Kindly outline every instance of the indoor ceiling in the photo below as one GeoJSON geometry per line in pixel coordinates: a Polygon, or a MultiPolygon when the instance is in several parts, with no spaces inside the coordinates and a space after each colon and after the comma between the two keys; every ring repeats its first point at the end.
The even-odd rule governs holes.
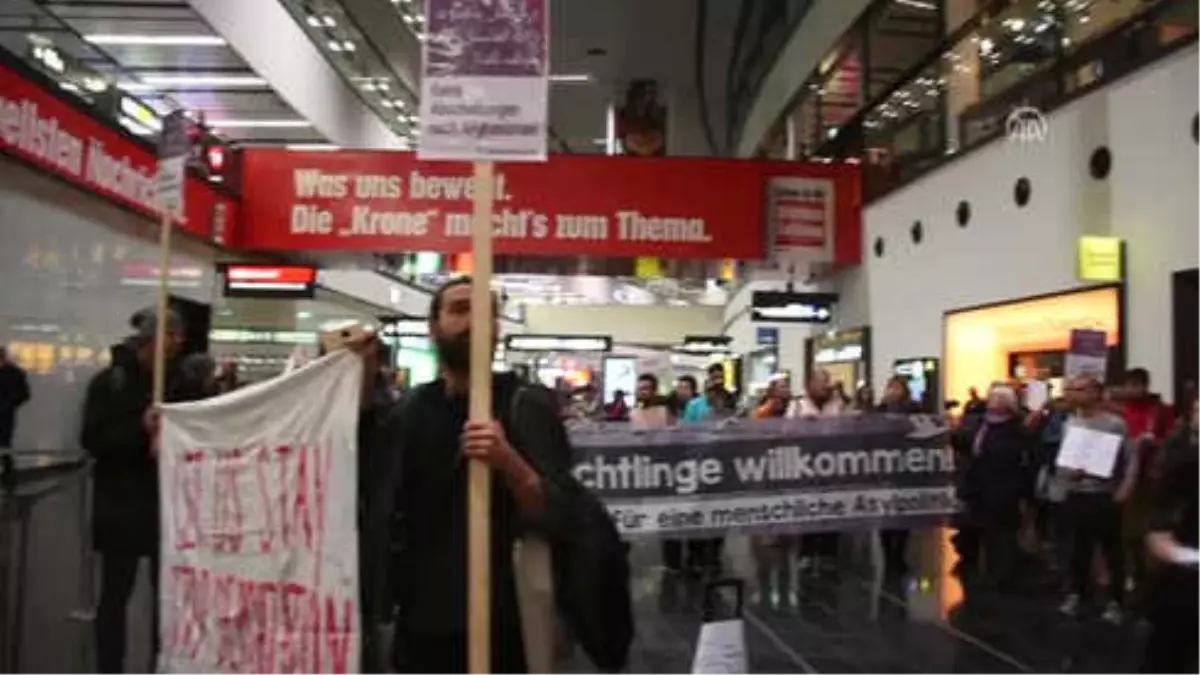
{"type": "MultiPolygon", "coordinates": [[[[51,46],[71,71],[93,74],[85,81],[96,83],[92,93],[100,93],[100,87],[116,87],[149,105],[160,115],[179,108],[200,112],[218,135],[233,141],[308,144],[325,139],[272,90],[271,86],[256,73],[182,1],[146,0],[0,0],[0,47],[25,57],[37,46],[51,46]]],[[[129,124],[134,132],[155,132],[129,124]]]]}

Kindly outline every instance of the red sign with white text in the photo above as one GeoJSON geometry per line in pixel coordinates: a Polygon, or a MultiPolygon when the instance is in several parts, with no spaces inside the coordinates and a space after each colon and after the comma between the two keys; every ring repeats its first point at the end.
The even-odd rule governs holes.
{"type": "MultiPolygon", "coordinates": [[[[150,217],[158,217],[156,190],[157,158],[153,151],[138,144],[5,66],[0,65],[0,151],[15,156],[87,190],[150,217]]],[[[236,202],[221,195],[202,181],[190,177],[186,182],[186,212],[179,226],[186,232],[206,239],[214,236],[214,220],[222,225],[236,219],[236,202]]]]}
{"type": "MultiPolygon", "coordinates": [[[[514,255],[570,255],[755,260],[766,256],[767,182],[779,177],[804,177],[827,180],[833,185],[834,259],[850,265],[859,261],[861,211],[858,166],[716,159],[610,157],[594,155],[556,155],[541,164],[505,163],[496,167],[494,216],[495,253],[514,255]]],[[[409,251],[460,253],[470,250],[473,189],[472,166],[468,163],[418,161],[412,153],[375,151],[299,152],[278,149],[243,150],[243,186],[242,220],[234,244],[237,248],[266,251],[298,250],[409,251]]]]}

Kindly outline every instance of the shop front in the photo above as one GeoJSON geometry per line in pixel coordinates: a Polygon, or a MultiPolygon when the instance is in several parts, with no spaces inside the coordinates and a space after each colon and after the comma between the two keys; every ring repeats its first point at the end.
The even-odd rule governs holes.
{"type": "Polygon", "coordinates": [[[968,390],[973,387],[982,392],[993,381],[1015,379],[1023,381],[1040,380],[1048,383],[1053,393],[1061,392],[1072,330],[1102,331],[1107,352],[1107,372],[1109,381],[1114,380],[1125,367],[1125,354],[1123,341],[1124,289],[1121,284],[1111,284],[1005,301],[998,303],[949,311],[944,316],[944,394],[949,399],[965,400],[968,390]]]}
{"type": "MultiPolygon", "coordinates": [[[[89,379],[108,363],[111,346],[129,335],[131,315],[156,303],[161,263],[157,243],[158,224],[153,192],[156,158],[151,145],[85,111],[52,81],[7,59],[0,59],[0,228],[4,231],[0,253],[4,292],[0,294],[0,341],[28,373],[33,398],[19,413],[14,444],[19,449],[59,449],[76,447],[84,392],[89,379]]],[[[214,262],[219,250],[211,243],[218,224],[232,223],[237,217],[237,202],[193,176],[186,182],[187,208],[166,274],[170,295],[185,324],[185,350],[205,349],[215,288],[214,262]]]]}
{"type": "Polygon", "coordinates": [[[823,369],[829,373],[835,385],[840,385],[848,396],[852,396],[858,388],[868,385],[871,381],[870,331],[869,327],[859,327],[831,331],[808,338],[805,343],[807,368],[806,372],[811,374],[818,368],[823,369]]]}

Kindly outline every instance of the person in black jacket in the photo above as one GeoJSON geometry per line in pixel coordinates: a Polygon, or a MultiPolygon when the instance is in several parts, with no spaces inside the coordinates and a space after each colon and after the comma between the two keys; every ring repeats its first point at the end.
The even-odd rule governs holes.
{"type": "MultiPolygon", "coordinates": [[[[157,564],[159,549],[159,502],[157,469],[150,436],[156,317],[154,309],[148,309],[135,314],[131,321],[135,334],[112,348],[111,364],[91,379],[87,389],[80,443],[95,460],[92,517],[93,546],[99,554],[101,570],[100,597],[95,620],[98,669],[104,673],[123,672],[126,637],[126,610],[136,579],[141,558],[151,559],[150,578],[155,590],[152,610],[155,654],[157,650],[157,564]]],[[[168,318],[168,337],[165,352],[169,363],[173,361],[182,341],[181,319],[173,313],[168,318]]],[[[168,401],[174,398],[172,387],[177,380],[168,369],[168,401]]]]}
{"type": "Polygon", "coordinates": [[[8,358],[7,350],[0,346],[0,448],[12,448],[12,440],[15,433],[17,410],[30,399],[30,390],[25,372],[8,358]]]}
{"type": "Polygon", "coordinates": [[[1019,530],[1021,522],[1021,502],[1028,494],[1028,457],[1031,439],[1026,420],[1022,418],[1016,392],[1007,384],[997,383],[990,389],[984,413],[958,429],[953,439],[957,455],[965,463],[961,469],[959,491],[965,507],[968,527],[977,528],[980,534],[986,575],[990,582],[1002,586],[1012,582],[1017,560],[1019,530]]]}
{"type": "Polygon", "coordinates": [[[1160,477],[1153,489],[1153,499],[1146,545],[1151,556],[1161,565],[1151,584],[1147,615],[1152,628],[1146,642],[1141,673],[1196,673],[1198,669],[1200,622],[1200,572],[1197,567],[1196,552],[1200,542],[1200,483],[1197,478],[1200,467],[1200,447],[1198,443],[1198,411],[1193,399],[1187,424],[1168,440],[1162,451],[1160,477]]]}
{"type": "MultiPolygon", "coordinates": [[[[887,383],[883,398],[876,410],[883,413],[913,415],[923,413],[921,405],[913,399],[908,379],[901,375],[894,375],[887,383]]],[[[909,541],[909,530],[892,528],[881,531],[881,542],[884,555],[885,568],[888,574],[901,575],[908,573],[907,553],[909,541]]]]}
{"type": "Polygon", "coordinates": [[[493,471],[490,517],[492,605],[491,672],[524,672],[528,669],[516,596],[512,545],[525,528],[561,533],[571,509],[564,501],[570,460],[567,434],[550,395],[517,396],[524,386],[511,373],[493,377],[493,422],[468,422],[471,295],[468,278],[448,281],[433,297],[429,317],[442,371],[440,379],[412,390],[383,424],[371,453],[376,480],[367,535],[376,542],[392,540],[395,546],[371,546],[368,585],[388,601],[372,605],[368,623],[385,623],[394,618],[393,665],[398,672],[465,672],[467,665],[467,524],[467,459],[483,460],[493,471]]]}

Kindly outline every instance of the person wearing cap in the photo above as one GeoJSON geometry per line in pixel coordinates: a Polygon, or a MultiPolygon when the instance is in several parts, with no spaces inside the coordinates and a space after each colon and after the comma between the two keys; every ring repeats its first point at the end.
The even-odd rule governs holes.
{"type": "MultiPolygon", "coordinates": [[[[92,378],[87,388],[80,442],[94,460],[94,483],[92,513],[93,548],[99,553],[101,571],[100,599],[95,618],[98,671],[104,673],[123,672],[126,640],[126,609],[134,587],[141,558],[150,559],[150,579],[155,590],[158,582],[159,512],[158,478],[148,421],[151,416],[157,315],[154,309],[145,309],[131,317],[132,335],[111,348],[111,364],[92,378]]],[[[182,344],[182,321],[173,311],[167,318],[166,363],[173,364],[182,344]]],[[[177,381],[168,365],[167,382],[168,401],[174,399],[173,387],[177,381]]],[[[154,644],[157,653],[157,600],[152,605],[154,644]]]]}

